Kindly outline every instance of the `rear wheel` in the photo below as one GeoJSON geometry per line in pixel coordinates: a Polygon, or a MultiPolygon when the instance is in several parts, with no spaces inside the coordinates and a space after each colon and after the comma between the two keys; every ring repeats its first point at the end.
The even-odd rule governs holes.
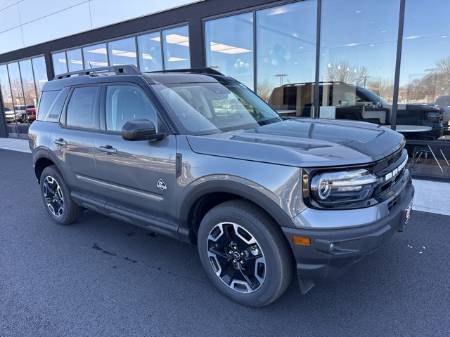
{"type": "Polygon", "coordinates": [[[40,179],[41,195],[47,211],[51,218],[59,224],[66,225],[73,223],[78,217],[80,211],[79,207],[72,199],[70,195],[70,191],[56,167],[52,165],[45,168],[42,173],[40,179]]]}
{"type": "Polygon", "coordinates": [[[260,307],[271,303],[284,293],[292,278],[292,272],[291,257],[284,239],[279,229],[261,210],[252,204],[244,201],[228,201],[213,208],[205,216],[200,225],[198,236],[198,250],[202,264],[208,276],[217,288],[228,297],[239,303],[250,306],[260,307]]]}

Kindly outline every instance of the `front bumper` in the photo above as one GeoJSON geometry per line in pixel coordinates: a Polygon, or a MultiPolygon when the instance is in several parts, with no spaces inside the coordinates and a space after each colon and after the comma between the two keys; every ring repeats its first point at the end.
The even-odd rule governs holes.
{"type": "MultiPolygon", "coordinates": [[[[399,194],[395,196],[395,204],[391,199],[379,207],[388,207],[388,214],[384,214],[380,219],[380,212],[373,222],[368,222],[366,217],[363,225],[349,227],[342,223],[342,228],[327,229],[323,228],[294,228],[282,227],[283,231],[290,245],[296,261],[297,274],[301,292],[306,293],[315,285],[326,278],[338,276],[348,267],[374,251],[390,238],[395,232],[404,230],[406,217],[405,210],[409,209],[415,192],[409,177],[399,194]],[[311,243],[308,247],[294,244],[293,236],[309,237],[311,243]]],[[[354,222],[359,210],[345,210],[348,222],[354,222]]],[[[330,222],[333,222],[332,218],[330,213],[330,222]]]]}

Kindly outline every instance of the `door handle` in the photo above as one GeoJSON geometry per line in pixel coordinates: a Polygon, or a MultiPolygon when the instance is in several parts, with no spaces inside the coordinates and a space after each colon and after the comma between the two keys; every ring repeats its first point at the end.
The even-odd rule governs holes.
{"type": "Polygon", "coordinates": [[[104,146],[100,146],[98,147],[99,151],[112,154],[117,153],[117,149],[113,147],[110,145],[106,145],[104,146]]]}
{"type": "Polygon", "coordinates": [[[55,139],[54,142],[56,145],[63,146],[67,145],[67,142],[62,138],[57,138],[59,139],[55,139]]]}

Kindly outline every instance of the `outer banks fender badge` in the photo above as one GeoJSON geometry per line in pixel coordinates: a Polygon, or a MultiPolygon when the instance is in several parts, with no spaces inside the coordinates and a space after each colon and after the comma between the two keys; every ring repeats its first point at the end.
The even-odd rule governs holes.
{"type": "Polygon", "coordinates": [[[157,184],[157,188],[162,191],[165,191],[167,189],[167,185],[166,184],[162,179],[158,179],[157,184]]]}

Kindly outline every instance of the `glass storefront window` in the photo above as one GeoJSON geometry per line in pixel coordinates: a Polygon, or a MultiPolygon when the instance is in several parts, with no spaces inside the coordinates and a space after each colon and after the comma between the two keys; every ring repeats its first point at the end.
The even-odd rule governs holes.
{"type": "Polygon", "coordinates": [[[41,56],[40,57],[36,57],[32,59],[33,70],[34,74],[35,84],[37,92],[37,96],[39,97],[42,90],[43,85],[48,81],[46,64],[45,62],[45,58],[41,56]]]}
{"type": "Polygon", "coordinates": [[[361,120],[381,124],[389,124],[391,116],[397,43],[398,25],[400,0],[361,1],[357,0],[323,0],[322,4],[320,68],[320,75],[319,102],[321,106],[319,116],[323,118],[331,118],[361,120]]]}
{"type": "Polygon", "coordinates": [[[161,39],[160,32],[156,32],[138,36],[139,63],[141,71],[146,72],[162,70],[163,69],[162,60],[161,39]]]}
{"type": "Polygon", "coordinates": [[[1,97],[3,102],[3,106],[0,105],[0,113],[3,113],[5,121],[7,124],[7,129],[8,133],[14,133],[13,126],[15,129],[15,116],[14,112],[13,101],[11,93],[9,80],[7,66],[5,65],[0,65],[0,89],[1,97]]]}
{"type": "Polygon", "coordinates": [[[254,56],[253,45],[253,13],[246,13],[244,14],[208,21],[205,24],[205,34],[206,60],[207,66],[217,70],[240,81],[250,88],[254,90],[254,69],[253,60],[254,56]]]}
{"type": "Polygon", "coordinates": [[[68,70],[70,72],[76,71],[83,70],[83,63],[81,49],[75,49],[71,50],[66,51],[67,58],[68,70]]]}
{"type": "Polygon", "coordinates": [[[256,32],[257,40],[256,44],[257,56],[257,93],[283,115],[310,117],[313,106],[313,83],[315,79],[316,31],[316,10],[317,2],[307,0],[296,3],[257,11],[256,16],[256,32]]]}
{"type": "Polygon", "coordinates": [[[163,40],[164,62],[165,69],[169,70],[173,69],[177,69],[190,68],[190,58],[189,39],[188,26],[179,27],[165,30],[163,32],[163,40]]]}
{"type": "Polygon", "coordinates": [[[128,38],[120,40],[114,41],[108,43],[108,48],[109,62],[111,66],[122,65],[137,65],[136,41],[134,37],[128,38]]]}
{"type": "Polygon", "coordinates": [[[19,62],[22,85],[25,103],[25,109],[26,115],[24,119],[24,122],[32,123],[36,118],[37,97],[35,84],[32,65],[31,60],[27,59],[19,62]]]}
{"type": "Polygon", "coordinates": [[[57,52],[59,53],[54,53],[52,54],[53,66],[55,75],[63,74],[64,73],[68,72],[66,56],[65,52],[57,52]]]}
{"type": "Polygon", "coordinates": [[[14,115],[15,121],[15,125],[12,125],[11,133],[15,134],[18,136],[22,134],[26,134],[28,124],[24,125],[27,122],[26,109],[23,93],[21,79],[19,66],[18,62],[14,62],[7,65],[9,76],[11,88],[13,108],[14,115]]]}
{"type": "Polygon", "coordinates": [[[103,44],[99,44],[88,46],[83,48],[84,66],[85,69],[90,69],[100,67],[104,67],[108,66],[108,58],[106,44],[102,43],[103,44]]]}
{"type": "Polygon", "coordinates": [[[407,0],[405,6],[405,15],[402,56],[399,88],[397,124],[397,131],[402,132],[406,138],[411,160],[410,168],[414,175],[419,176],[446,178],[450,178],[450,128],[450,24],[447,17],[450,10],[450,3],[445,0],[435,0],[432,4],[418,0],[407,0]]]}

